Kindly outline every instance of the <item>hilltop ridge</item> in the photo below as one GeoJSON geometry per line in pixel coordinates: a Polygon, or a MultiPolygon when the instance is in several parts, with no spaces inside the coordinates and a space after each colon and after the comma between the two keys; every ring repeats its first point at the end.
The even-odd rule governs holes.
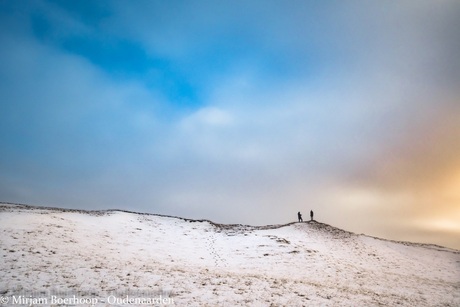
{"type": "MultiPolygon", "coordinates": [[[[134,211],[122,209],[105,209],[91,210],[67,208],[40,206],[25,204],[21,204],[5,202],[0,202],[0,212],[6,210],[9,208],[15,209],[36,210],[47,210],[59,212],[70,212],[93,215],[103,215],[116,212],[120,212],[144,216],[156,216],[177,219],[189,222],[206,222],[219,228],[224,229],[239,229],[258,230],[275,229],[289,226],[299,223],[294,221],[281,224],[258,225],[240,224],[236,223],[232,224],[217,223],[208,219],[194,219],[178,216],[134,211]]],[[[365,236],[379,240],[403,244],[451,251],[460,253],[460,251],[452,248],[434,244],[405,241],[395,240],[372,236],[365,234],[359,234],[346,230],[338,228],[326,223],[315,220],[308,220],[302,223],[315,224],[318,229],[324,229],[332,233],[346,233],[350,235],[354,235],[365,236]]]]}

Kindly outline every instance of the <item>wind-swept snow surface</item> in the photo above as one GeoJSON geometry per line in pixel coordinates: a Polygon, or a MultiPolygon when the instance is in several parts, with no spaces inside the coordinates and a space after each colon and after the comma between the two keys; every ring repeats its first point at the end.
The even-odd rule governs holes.
{"type": "Polygon", "coordinates": [[[110,293],[158,293],[171,300],[161,303],[179,306],[369,306],[375,305],[398,306],[460,306],[460,252],[438,246],[389,241],[351,233],[317,222],[293,223],[285,225],[257,227],[238,225],[221,225],[206,221],[197,221],[171,217],[115,211],[96,211],[92,212],[0,204],[0,270],[2,274],[0,284],[0,295],[12,304],[11,299],[21,294],[31,300],[38,293],[77,293],[97,298],[97,306],[123,305],[127,302],[110,302],[107,298],[110,293]]]}

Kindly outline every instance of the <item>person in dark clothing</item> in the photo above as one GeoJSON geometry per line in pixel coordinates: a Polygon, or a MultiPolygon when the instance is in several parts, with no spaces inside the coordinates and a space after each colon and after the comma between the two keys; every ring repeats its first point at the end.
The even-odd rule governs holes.
{"type": "Polygon", "coordinates": [[[312,210],[311,209],[310,214],[311,219],[313,222],[313,218],[314,214],[312,210]]]}
{"type": "Polygon", "coordinates": [[[302,216],[300,212],[298,212],[298,220],[299,222],[303,222],[302,216]]]}

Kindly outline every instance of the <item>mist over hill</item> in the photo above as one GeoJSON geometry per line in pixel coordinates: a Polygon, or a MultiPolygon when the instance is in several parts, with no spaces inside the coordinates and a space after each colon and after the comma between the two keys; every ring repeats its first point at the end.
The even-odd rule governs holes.
{"type": "Polygon", "coordinates": [[[352,233],[315,221],[263,226],[217,224],[207,220],[199,220],[115,210],[91,211],[36,207],[24,205],[0,204],[0,268],[2,275],[0,282],[0,297],[5,305],[51,305],[67,305],[123,306],[127,305],[222,306],[370,306],[374,305],[427,306],[460,306],[460,251],[433,245],[391,241],[352,233]]]}

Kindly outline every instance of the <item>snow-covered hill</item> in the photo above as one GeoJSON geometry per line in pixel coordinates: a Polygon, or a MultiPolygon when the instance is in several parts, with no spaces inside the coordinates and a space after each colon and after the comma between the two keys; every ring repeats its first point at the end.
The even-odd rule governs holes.
{"type": "Polygon", "coordinates": [[[65,305],[89,305],[89,299],[98,306],[120,306],[130,302],[140,306],[155,295],[158,304],[180,306],[348,306],[460,306],[460,252],[438,246],[389,241],[351,233],[315,221],[262,227],[238,225],[221,225],[210,222],[120,211],[84,211],[34,207],[21,205],[0,204],[0,294],[2,302],[12,306],[20,302],[52,305],[51,296],[56,295],[56,302],[65,305]],[[127,301],[138,297],[138,301],[127,301]]]}

